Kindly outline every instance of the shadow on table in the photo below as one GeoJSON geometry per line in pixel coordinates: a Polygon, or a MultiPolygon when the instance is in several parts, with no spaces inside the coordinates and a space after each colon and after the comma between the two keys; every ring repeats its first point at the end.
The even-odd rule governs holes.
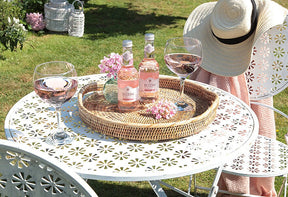
{"type": "Polygon", "coordinates": [[[153,29],[162,25],[168,25],[175,24],[177,20],[181,19],[186,20],[186,18],[182,17],[176,17],[165,15],[156,15],[155,13],[157,9],[155,7],[150,9],[154,9],[152,13],[146,14],[141,14],[137,12],[137,8],[133,7],[132,3],[127,4],[127,8],[116,7],[104,5],[97,5],[86,2],[84,7],[86,8],[85,15],[85,34],[88,35],[88,39],[94,40],[95,39],[105,38],[120,35],[133,35],[137,33],[145,33],[148,29],[153,29]]]}

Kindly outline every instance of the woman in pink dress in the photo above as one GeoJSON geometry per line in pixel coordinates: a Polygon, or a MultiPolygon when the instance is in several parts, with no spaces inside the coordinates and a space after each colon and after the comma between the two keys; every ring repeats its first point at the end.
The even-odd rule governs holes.
{"type": "MultiPolygon", "coordinates": [[[[200,68],[196,72],[191,75],[191,79],[210,84],[227,91],[241,99],[250,106],[249,94],[244,73],[247,69],[250,63],[251,55],[253,46],[258,38],[265,32],[276,25],[282,24],[288,12],[288,10],[276,3],[270,0],[218,0],[218,2],[211,2],[203,4],[194,9],[188,18],[185,25],[183,35],[197,38],[202,42],[203,50],[203,62],[200,68]]],[[[264,196],[276,196],[274,185],[274,178],[254,178],[244,177],[222,173],[219,183],[219,189],[222,189],[238,193],[245,193],[264,196]]],[[[273,111],[263,107],[251,105],[259,120],[259,134],[272,138],[276,138],[274,115],[273,111]]],[[[273,106],[273,97],[257,101],[273,106]]],[[[220,194],[219,196],[230,196],[228,195],[220,194]]]]}

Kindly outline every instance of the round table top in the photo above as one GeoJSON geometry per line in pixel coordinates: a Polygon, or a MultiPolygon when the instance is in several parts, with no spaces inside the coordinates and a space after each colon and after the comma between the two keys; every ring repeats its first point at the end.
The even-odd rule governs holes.
{"type": "MultiPolygon", "coordinates": [[[[251,146],[258,134],[258,120],[252,109],[239,99],[228,93],[215,87],[195,82],[217,93],[220,101],[215,120],[206,128],[198,134],[188,137],[175,140],[160,142],[140,142],[123,140],[103,135],[90,128],[80,120],[77,99],[77,94],[69,101],[62,106],[62,117],[64,129],[75,134],[77,136],[71,144],[59,146],[53,146],[46,143],[44,139],[56,126],[57,122],[56,117],[56,112],[46,103],[39,98],[34,91],[21,99],[12,107],[7,116],[5,122],[5,133],[8,140],[13,140],[27,145],[57,159],[71,167],[84,178],[101,180],[120,181],[138,181],[155,180],[179,177],[206,171],[217,167],[251,146]]],[[[104,81],[107,79],[104,74],[79,77],[79,89],[88,83],[104,81]]]]}

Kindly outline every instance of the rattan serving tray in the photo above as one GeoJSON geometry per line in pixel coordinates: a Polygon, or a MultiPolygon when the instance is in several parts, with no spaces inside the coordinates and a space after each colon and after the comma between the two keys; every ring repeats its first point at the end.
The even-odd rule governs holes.
{"type": "MultiPolygon", "coordinates": [[[[187,80],[185,83],[185,93],[184,97],[186,101],[192,105],[195,110],[188,112],[178,112],[172,119],[162,119],[156,120],[153,116],[146,112],[146,110],[149,105],[141,105],[139,110],[137,111],[126,113],[122,113],[118,111],[117,105],[113,104],[109,104],[99,90],[100,89],[100,85],[96,83],[89,84],[83,87],[78,94],[79,110],[80,116],[83,121],[98,132],[110,136],[128,140],[147,141],[159,141],[176,139],[193,135],[198,133],[201,131],[214,120],[219,102],[218,95],[199,85],[187,80]]],[[[176,101],[179,95],[179,79],[172,77],[164,77],[160,76],[160,92],[159,99],[164,98],[172,101],[176,101]]]]}

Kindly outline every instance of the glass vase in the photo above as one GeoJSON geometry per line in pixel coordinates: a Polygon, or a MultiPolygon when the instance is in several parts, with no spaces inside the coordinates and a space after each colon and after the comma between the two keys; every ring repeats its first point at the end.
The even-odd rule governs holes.
{"type": "Polygon", "coordinates": [[[115,78],[113,77],[106,81],[106,83],[104,85],[103,90],[103,94],[105,98],[109,103],[113,104],[117,104],[118,102],[118,87],[117,78],[115,78]]]}

